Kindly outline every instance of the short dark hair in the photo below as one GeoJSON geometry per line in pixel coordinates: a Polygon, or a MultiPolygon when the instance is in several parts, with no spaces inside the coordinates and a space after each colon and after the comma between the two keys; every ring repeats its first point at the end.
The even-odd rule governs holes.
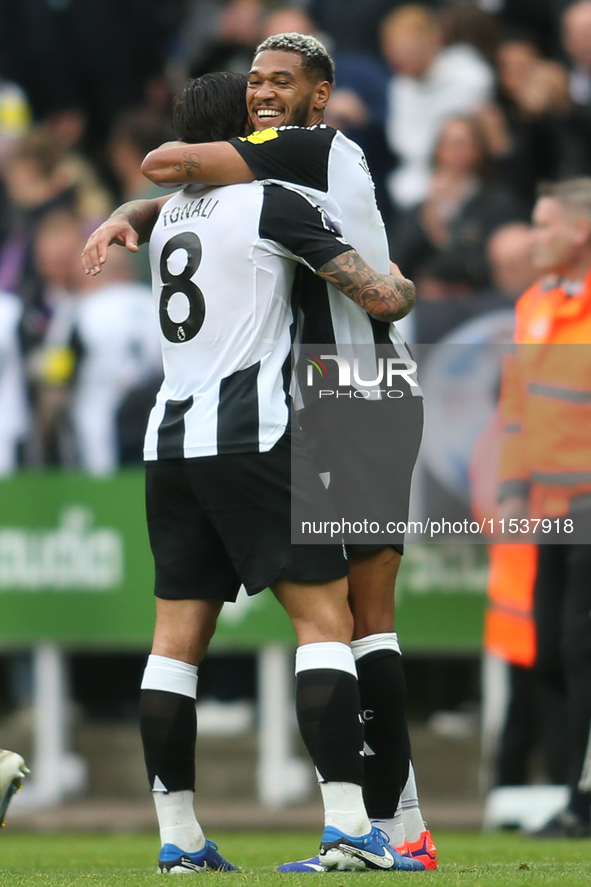
{"type": "Polygon", "coordinates": [[[244,134],[247,120],[246,95],[246,78],[243,74],[232,72],[212,72],[190,81],[182,92],[174,99],[172,113],[172,124],[175,135],[179,140],[189,143],[196,143],[222,141],[244,134]]]}
{"type": "Polygon", "coordinates": [[[290,32],[269,36],[255,49],[255,57],[262,51],[283,51],[298,54],[302,59],[303,67],[309,79],[314,83],[322,81],[328,81],[332,87],[335,81],[334,63],[325,46],[315,37],[295,32],[290,32]]]}

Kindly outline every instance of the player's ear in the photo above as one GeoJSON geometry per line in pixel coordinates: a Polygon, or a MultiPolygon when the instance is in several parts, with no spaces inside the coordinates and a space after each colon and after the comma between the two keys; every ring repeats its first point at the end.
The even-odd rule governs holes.
{"type": "Polygon", "coordinates": [[[331,96],[332,88],[328,81],[322,81],[317,85],[314,106],[314,110],[324,110],[331,96]]]}

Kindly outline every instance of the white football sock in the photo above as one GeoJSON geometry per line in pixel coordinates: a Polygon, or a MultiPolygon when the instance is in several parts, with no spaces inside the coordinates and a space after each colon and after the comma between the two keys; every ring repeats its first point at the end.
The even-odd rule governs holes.
{"type": "Polygon", "coordinates": [[[395,848],[401,847],[404,843],[405,839],[405,834],[404,827],[401,816],[399,816],[397,810],[397,814],[392,818],[382,819],[371,819],[371,825],[381,830],[388,836],[388,840],[391,846],[395,848]]]}
{"type": "Polygon", "coordinates": [[[330,826],[338,829],[346,834],[357,837],[368,834],[371,830],[371,824],[367,816],[364,804],[361,786],[352,783],[336,782],[327,782],[320,785],[324,807],[325,827],[330,826]]]}
{"type": "Polygon", "coordinates": [[[400,655],[401,651],[397,633],[395,632],[386,632],[369,635],[351,642],[351,647],[355,661],[375,651],[389,650],[400,655]]]}
{"type": "Polygon", "coordinates": [[[159,825],[161,844],[174,844],[182,850],[191,853],[201,850],[205,845],[205,836],[196,818],[193,806],[193,792],[189,790],[174,792],[153,792],[154,799],[159,825]]]}
{"type": "Polygon", "coordinates": [[[415,777],[414,770],[411,762],[409,768],[409,775],[405,786],[401,795],[399,805],[394,818],[396,829],[401,819],[404,829],[406,841],[413,842],[420,838],[422,831],[426,829],[426,825],[421,814],[415,777]]]}
{"type": "Polygon", "coordinates": [[[295,675],[307,670],[324,669],[334,669],[346,672],[357,678],[357,674],[354,657],[350,645],[339,642],[317,642],[299,646],[296,650],[295,663],[295,675]]]}

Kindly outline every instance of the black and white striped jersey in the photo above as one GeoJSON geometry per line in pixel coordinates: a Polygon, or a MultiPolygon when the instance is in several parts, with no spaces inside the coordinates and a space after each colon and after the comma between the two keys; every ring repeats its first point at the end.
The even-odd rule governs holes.
{"type": "Polygon", "coordinates": [[[149,246],[154,293],[160,325],[165,379],[149,418],[144,447],[144,459],[183,458],[231,453],[269,451],[284,432],[289,420],[286,365],[290,353],[293,317],[290,297],[297,260],[315,270],[351,247],[335,233],[323,210],[301,194],[277,185],[255,183],[214,188],[189,187],[166,202],[154,227],[149,246]]]}
{"type": "MultiPolygon", "coordinates": [[[[231,142],[258,179],[288,184],[309,195],[324,208],[346,239],[375,271],[386,274],[389,270],[389,251],[384,223],[376,203],[374,186],[364,154],[358,145],[333,128],[321,124],[313,127],[284,127],[267,129],[244,138],[234,138],[231,142]]],[[[395,325],[373,320],[360,306],[345,298],[334,286],[305,273],[298,273],[298,295],[304,314],[304,323],[301,334],[302,343],[337,344],[337,350],[346,345],[394,345],[399,356],[404,357],[409,353],[395,325]]]]}

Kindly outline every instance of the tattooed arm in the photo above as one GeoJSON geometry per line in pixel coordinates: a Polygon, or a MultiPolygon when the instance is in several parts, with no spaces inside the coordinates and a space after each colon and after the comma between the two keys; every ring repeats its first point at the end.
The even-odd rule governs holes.
{"type": "Polygon", "coordinates": [[[255,180],[255,176],[235,148],[229,142],[215,142],[193,145],[182,142],[171,142],[163,145],[149,153],[144,159],[141,168],[142,173],[150,180],[161,185],[171,185],[196,183],[212,185],[219,185],[251,182],[255,180]]]}
{"type": "Polygon", "coordinates": [[[117,244],[123,246],[133,252],[137,252],[141,243],[148,242],[153,226],[164,203],[172,196],[168,194],[160,198],[152,199],[141,199],[130,201],[118,207],[106,221],[91,234],[85,246],[82,256],[83,265],[86,273],[93,275],[100,273],[101,267],[107,260],[108,248],[111,244],[117,244]]]}
{"type": "Polygon", "coordinates": [[[391,273],[382,275],[374,271],[355,250],[348,250],[322,266],[316,273],[328,282],[332,284],[362,308],[375,319],[387,322],[399,320],[411,311],[415,303],[416,291],[414,284],[403,276],[397,266],[391,263],[391,273]]]}

